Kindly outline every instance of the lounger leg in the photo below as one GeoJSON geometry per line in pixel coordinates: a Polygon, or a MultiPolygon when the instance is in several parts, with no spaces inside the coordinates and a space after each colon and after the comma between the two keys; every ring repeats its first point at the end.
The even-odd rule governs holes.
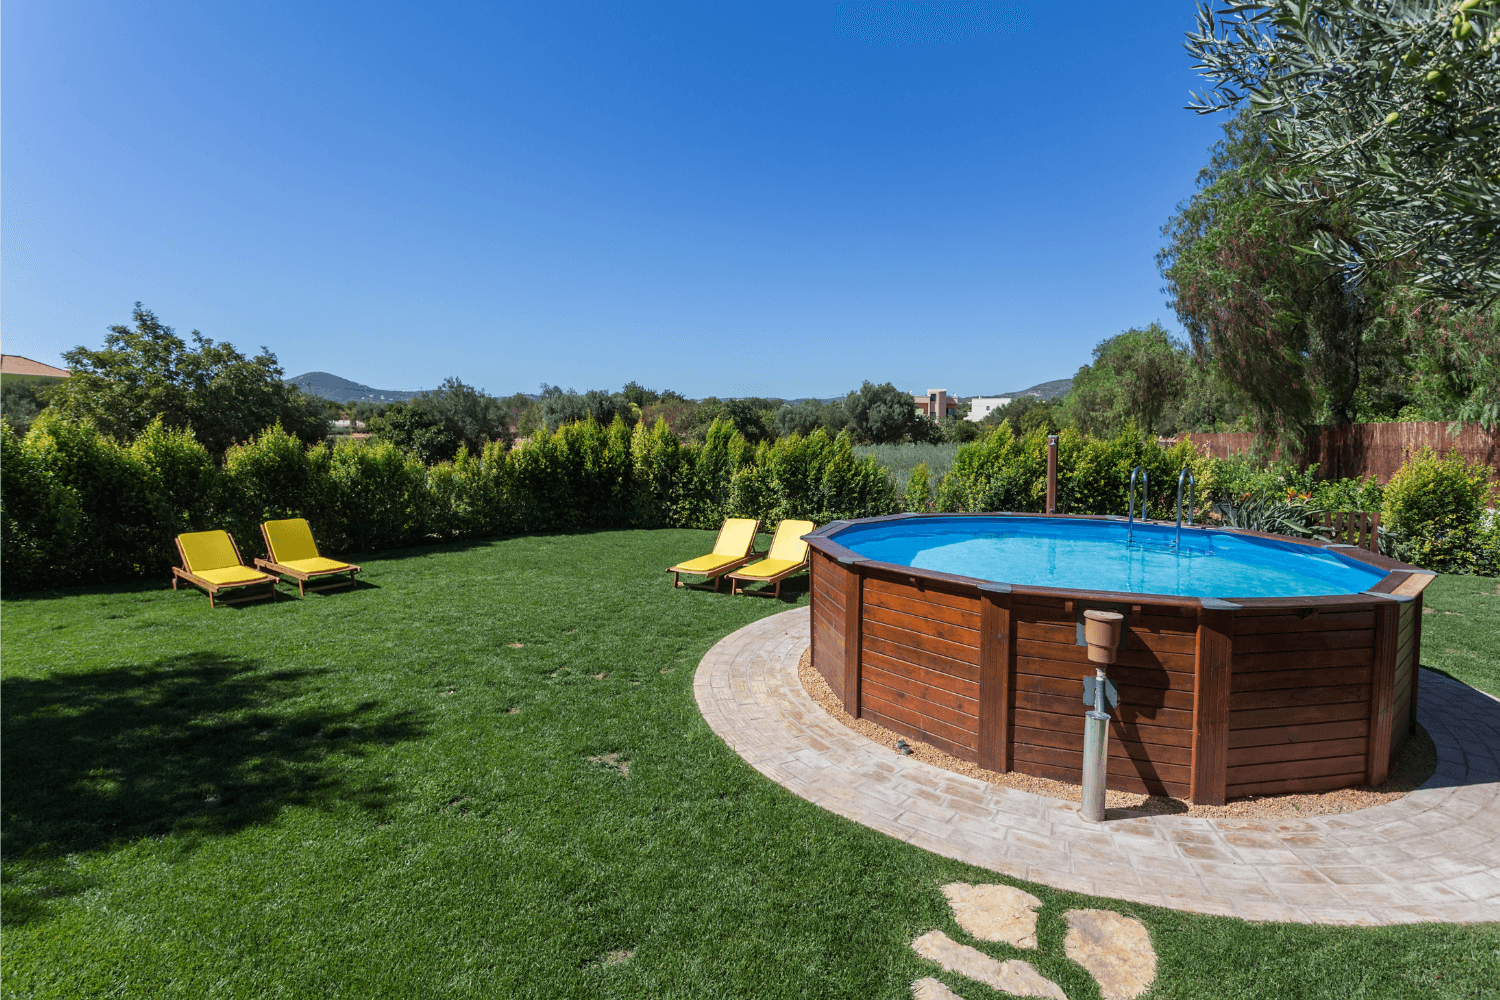
{"type": "Polygon", "coordinates": [[[674,583],[673,581],[674,590],[680,586],[680,582],[679,573],[674,572],[674,583]]]}
{"type": "Polygon", "coordinates": [[[171,579],[171,586],[174,591],[178,589],[178,578],[174,575],[171,579]]]}
{"type": "Polygon", "coordinates": [[[305,581],[299,579],[298,583],[299,587],[299,597],[305,597],[305,581]]]}

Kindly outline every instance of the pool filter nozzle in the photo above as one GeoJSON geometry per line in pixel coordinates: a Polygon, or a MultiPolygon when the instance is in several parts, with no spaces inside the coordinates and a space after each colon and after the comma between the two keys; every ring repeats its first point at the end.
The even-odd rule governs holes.
{"type": "Polygon", "coordinates": [[[1105,818],[1105,799],[1107,768],[1107,752],[1110,716],[1106,713],[1108,680],[1103,665],[1116,662],[1124,618],[1121,613],[1088,608],[1084,613],[1085,636],[1089,660],[1095,664],[1094,708],[1086,713],[1083,754],[1082,818],[1089,822],[1102,822],[1105,818]]]}

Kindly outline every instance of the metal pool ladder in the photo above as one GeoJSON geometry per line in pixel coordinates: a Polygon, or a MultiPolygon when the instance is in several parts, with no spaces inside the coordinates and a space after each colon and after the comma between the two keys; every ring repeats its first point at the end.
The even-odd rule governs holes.
{"type": "Polygon", "coordinates": [[[1149,488],[1149,475],[1143,466],[1138,465],[1132,470],[1130,479],[1128,496],[1129,518],[1127,534],[1127,545],[1131,544],[1133,540],[1133,528],[1135,517],[1135,495],[1137,474],[1141,477],[1142,483],[1141,501],[1140,505],[1141,521],[1145,522],[1146,502],[1147,495],[1149,488]]]}
{"type": "Polygon", "coordinates": [[[1188,525],[1192,527],[1193,507],[1195,496],[1195,482],[1190,467],[1184,467],[1179,474],[1176,498],[1176,533],[1173,544],[1174,552],[1178,549],[1180,542],[1180,535],[1182,524],[1182,498],[1184,479],[1186,477],[1188,488],[1189,501],[1187,510],[1188,516],[1188,525]]]}

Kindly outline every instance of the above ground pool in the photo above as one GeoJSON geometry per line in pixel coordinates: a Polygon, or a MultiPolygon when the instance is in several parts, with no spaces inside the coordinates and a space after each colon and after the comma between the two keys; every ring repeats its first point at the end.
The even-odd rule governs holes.
{"type": "Polygon", "coordinates": [[[987,768],[1078,782],[1082,773],[1083,679],[1094,675],[1082,634],[1085,609],[1115,610],[1125,617],[1121,646],[1108,674],[1118,693],[1109,742],[1108,787],[1215,804],[1240,797],[1380,784],[1414,721],[1420,647],[1422,590],[1434,575],[1355,547],[1230,529],[1183,526],[1106,517],[920,514],[831,523],[811,534],[812,662],[855,718],[865,718],[987,768]]]}
{"type": "Polygon", "coordinates": [[[838,534],[840,544],[869,559],[991,581],[1032,586],[1201,597],[1265,597],[1318,596],[1359,593],[1377,584],[1388,573],[1342,554],[1275,538],[1186,527],[1179,537],[1175,525],[1061,518],[1001,516],[993,517],[912,518],[857,525],[838,534]]]}

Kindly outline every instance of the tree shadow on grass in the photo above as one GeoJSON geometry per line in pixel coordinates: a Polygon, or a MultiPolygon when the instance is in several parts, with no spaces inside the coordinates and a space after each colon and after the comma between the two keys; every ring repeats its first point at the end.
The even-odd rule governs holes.
{"type": "Polygon", "coordinates": [[[177,835],[188,845],[198,838],[221,836],[273,820],[288,805],[332,808],[349,804],[376,813],[385,809],[395,788],[382,780],[351,779],[344,764],[377,748],[425,736],[426,727],[409,713],[383,714],[372,700],[350,709],[293,706],[318,670],[265,671],[254,658],[197,651],[163,658],[152,663],[86,673],[56,673],[43,678],[8,678],[0,683],[0,712],[3,716],[4,829],[0,837],[5,860],[4,923],[11,926],[47,915],[46,899],[80,892],[88,886],[75,869],[79,854],[103,852],[141,838],[177,835]]]}

